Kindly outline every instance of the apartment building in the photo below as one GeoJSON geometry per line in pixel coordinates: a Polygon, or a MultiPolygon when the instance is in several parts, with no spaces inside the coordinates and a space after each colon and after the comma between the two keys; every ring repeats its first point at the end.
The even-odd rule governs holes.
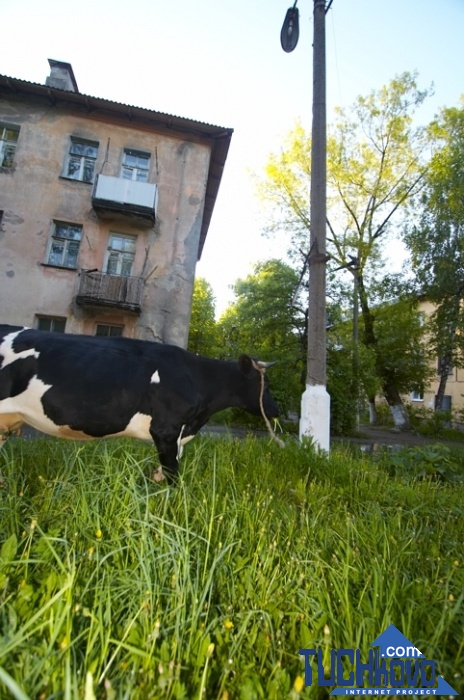
{"type": "MultiPolygon", "coordinates": [[[[448,373],[443,404],[443,409],[447,411],[451,411],[458,417],[460,422],[462,422],[464,407],[464,368],[453,366],[448,368],[448,373]]],[[[410,394],[409,399],[413,405],[430,409],[435,409],[436,397],[439,388],[442,365],[442,359],[433,355],[429,359],[432,377],[422,391],[417,391],[410,394]]],[[[430,316],[433,312],[435,307],[431,302],[424,298],[420,303],[420,311],[425,318],[430,316]]]]}
{"type": "Polygon", "coordinates": [[[25,325],[60,332],[126,336],[172,343],[186,347],[196,264],[204,246],[233,130],[86,95],[79,92],[71,64],[49,59],[50,73],[43,85],[0,75],[0,322],[25,325]]]}

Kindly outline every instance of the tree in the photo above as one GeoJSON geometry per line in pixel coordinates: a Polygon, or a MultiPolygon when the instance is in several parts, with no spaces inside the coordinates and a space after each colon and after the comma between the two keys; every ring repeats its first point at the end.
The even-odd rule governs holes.
{"type": "Polygon", "coordinates": [[[215,301],[211,285],[202,277],[195,279],[192,303],[188,348],[192,353],[215,357],[218,351],[218,340],[216,323],[215,318],[215,301]]]}
{"type": "Polygon", "coordinates": [[[223,355],[232,359],[244,352],[265,361],[277,361],[276,367],[272,368],[272,392],[284,413],[298,408],[301,392],[301,379],[304,370],[305,344],[305,320],[304,313],[299,306],[292,303],[299,277],[290,266],[278,260],[270,260],[256,265],[252,273],[242,280],[237,280],[234,286],[236,301],[225,311],[218,324],[222,341],[223,355]]]}
{"type": "Polygon", "coordinates": [[[405,240],[411,252],[413,268],[422,294],[436,306],[429,322],[430,344],[439,360],[440,381],[436,399],[435,409],[441,412],[450,368],[454,366],[464,367],[463,353],[464,347],[464,195],[464,100],[462,108],[445,108],[431,125],[429,131],[434,150],[427,173],[422,201],[423,210],[419,222],[406,232],[405,240]]]}
{"type": "MultiPolygon", "coordinates": [[[[362,386],[366,396],[375,395],[381,390],[383,379],[378,373],[379,365],[393,376],[399,391],[405,394],[414,389],[421,390],[430,374],[429,366],[426,355],[424,339],[425,329],[421,315],[418,309],[419,303],[417,296],[404,292],[400,295],[395,289],[398,281],[394,278],[389,282],[394,289],[386,295],[386,301],[375,307],[377,345],[375,353],[372,348],[360,343],[359,348],[354,348],[353,319],[348,317],[339,320],[329,331],[329,338],[327,359],[328,373],[328,387],[331,397],[331,402],[339,405],[333,409],[331,431],[343,434],[353,431],[356,427],[355,423],[354,398],[358,397],[362,386]],[[399,297],[400,301],[391,301],[399,297]]],[[[363,329],[363,317],[359,320],[361,334],[363,329]]]]}
{"type": "MultiPolygon", "coordinates": [[[[328,137],[328,249],[331,259],[329,268],[334,271],[344,268],[357,275],[357,291],[363,323],[362,343],[375,354],[377,374],[381,381],[382,391],[390,406],[396,425],[407,429],[409,422],[395,374],[379,348],[374,307],[383,299],[373,292],[382,288],[381,281],[385,273],[384,246],[391,234],[398,229],[406,215],[408,202],[421,189],[424,170],[421,157],[425,141],[423,130],[412,126],[412,116],[429,92],[418,90],[415,74],[405,72],[387,85],[365,97],[358,97],[349,114],[341,109],[328,137]]],[[[285,149],[278,155],[271,155],[266,170],[266,177],[259,187],[261,195],[271,206],[271,222],[266,231],[283,231],[291,236],[290,257],[295,261],[308,258],[307,242],[309,238],[309,184],[311,140],[298,123],[287,140],[285,149]]]]}

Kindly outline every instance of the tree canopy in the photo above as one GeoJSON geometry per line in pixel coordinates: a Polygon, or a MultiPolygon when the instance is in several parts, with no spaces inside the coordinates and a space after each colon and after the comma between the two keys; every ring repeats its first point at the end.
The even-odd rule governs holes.
{"type": "Polygon", "coordinates": [[[425,185],[420,204],[421,212],[418,222],[407,230],[405,239],[411,253],[412,264],[419,291],[436,306],[429,323],[430,344],[437,356],[441,358],[440,369],[441,380],[437,395],[436,408],[441,410],[448,374],[452,366],[463,366],[464,333],[464,101],[461,108],[444,108],[430,126],[429,131],[433,152],[425,178],[425,185]]]}
{"type": "Polygon", "coordinates": [[[218,350],[218,343],[217,330],[215,318],[215,301],[213,291],[211,285],[203,278],[200,277],[195,280],[192,302],[188,348],[193,353],[208,356],[215,356],[218,350]]]}
{"type": "MultiPolygon", "coordinates": [[[[340,110],[328,136],[327,161],[328,213],[329,295],[341,268],[349,270],[357,279],[357,289],[363,324],[362,342],[375,354],[377,370],[385,397],[399,426],[407,427],[408,422],[396,377],[380,351],[374,308],[382,299],[376,293],[386,272],[384,255],[385,243],[392,232],[398,230],[404,222],[408,211],[408,204],[423,186],[425,131],[413,125],[413,115],[430,92],[418,89],[416,74],[405,72],[380,89],[357,99],[349,112],[340,110]]],[[[262,198],[269,204],[270,223],[266,231],[289,236],[291,259],[301,267],[307,256],[310,224],[309,209],[311,138],[298,123],[288,137],[281,152],[270,156],[263,179],[258,188],[262,198]]]]}
{"type": "Polygon", "coordinates": [[[236,300],[225,312],[219,321],[219,330],[222,340],[221,345],[225,356],[235,359],[240,352],[245,352],[256,358],[267,361],[277,361],[276,367],[272,368],[272,390],[283,411],[294,410],[298,407],[301,394],[301,378],[304,366],[305,318],[300,308],[292,304],[298,281],[298,275],[290,266],[277,259],[257,264],[254,268],[253,273],[235,283],[234,290],[236,300]]]}

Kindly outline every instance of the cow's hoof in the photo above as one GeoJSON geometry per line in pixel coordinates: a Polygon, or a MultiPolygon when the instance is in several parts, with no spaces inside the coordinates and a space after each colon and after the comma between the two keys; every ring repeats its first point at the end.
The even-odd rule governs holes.
{"type": "Polygon", "coordinates": [[[165,481],[166,479],[161,466],[159,468],[153,471],[152,475],[151,480],[157,483],[159,483],[165,481]]]}

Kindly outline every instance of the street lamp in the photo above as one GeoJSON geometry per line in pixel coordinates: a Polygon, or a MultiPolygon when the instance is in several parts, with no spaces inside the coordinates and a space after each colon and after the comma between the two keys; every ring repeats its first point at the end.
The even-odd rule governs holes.
{"type": "Polygon", "coordinates": [[[288,9],[286,15],[281,32],[281,45],[284,51],[288,53],[292,52],[295,48],[298,42],[299,36],[299,10],[296,8],[297,0],[295,0],[294,6],[288,9]]]}
{"type": "MultiPolygon", "coordinates": [[[[300,440],[310,438],[317,447],[328,452],[330,445],[330,397],[326,389],[326,177],[326,107],[325,62],[325,17],[326,11],[325,0],[314,0],[313,77],[313,109],[311,165],[310,220],[310,250],[308,258],[309,271],[308,345],[306,387],[301,400],[301,413],[299,431],[300,440]]],[[[294,6],[288,10],[281,33],[282,48],[286,51],[291,51],[296,45],[299,33],[296,1],[294,6]]]]}

